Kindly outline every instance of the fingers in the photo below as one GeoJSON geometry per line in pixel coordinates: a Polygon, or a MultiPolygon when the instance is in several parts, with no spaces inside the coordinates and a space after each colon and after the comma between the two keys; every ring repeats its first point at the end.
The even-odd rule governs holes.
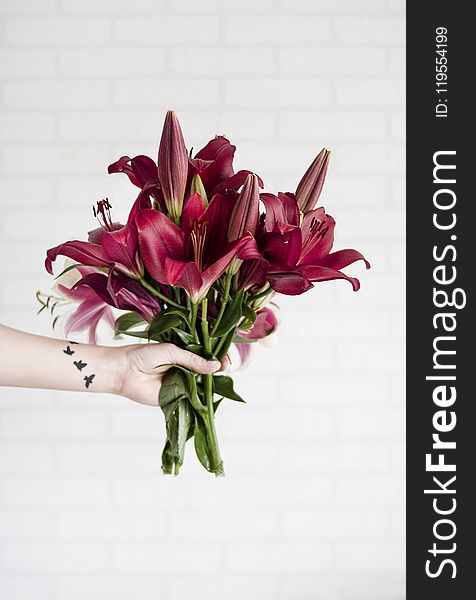
{"type": "Polygon", "coordinates": [[[176,364],[202,374],[209,374],[218,371],[221,367],[220,362],[216,361],[207,360],[195,354],[180,348],[172,344],[160,344],[161,350],[164,354],[164,359],[161,363],[176,364]]]}

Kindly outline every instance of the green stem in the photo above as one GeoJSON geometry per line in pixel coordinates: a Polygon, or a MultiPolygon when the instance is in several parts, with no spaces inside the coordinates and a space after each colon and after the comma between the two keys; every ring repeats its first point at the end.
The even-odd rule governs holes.
{"type": "Polygon", "coordinates": [[[198,308],[198,304],[194,303],[191,303],[190,311],[191,311],[190,327],[190,331],[191,333],[194,337],[197,343],[199,343],[198,333],[197,333],[196,329],[196,325],[198,308]]]}
{"type": "Polygon", "coordinates": [[[228,270],[226,277],[224,295],[222,298],[220,310],[216,319],[210,335],[213,337],[217,330],[222,318],[229,300],[229,295],[233,274],[228,270]]]}
{"type": "MultiPolygon", "coordinates": [[[[215,421],[213,403],[213,374],[207,374],[203,376],[204,378],[204,393],[207,409],[207,414],[206,425],[213,469],[216,475],[224,475],[223,464],[220,453],[215,425],[215,421]]],[[[208,357],[211,353],[211,342],[209,334],[207,317],[208,305],[208,300],[205,298],[202,303],[201,325],[202,329],[204,350],[208,357]]]]}
{"type": "Polygon", "coordinates": [[[157,290],[144,279],[140,279],[140,282],[144,288],[145,288],[152,293],[152,294],[161,299],[168,304],[174,306],[178,308],[183,309],[183,306],[169,298],[157,290]]]}

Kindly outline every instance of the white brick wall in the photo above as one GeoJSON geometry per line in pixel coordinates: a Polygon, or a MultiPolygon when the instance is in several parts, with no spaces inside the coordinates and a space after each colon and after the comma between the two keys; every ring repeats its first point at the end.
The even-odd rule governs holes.
{"type": "Polygon", "coordinates": [[[251,166],[263,175],[270,189],[292,189],[317,150],[324,144],[334,152],[323,202],[338,221],[337,246],[357,247],[369,257],[374,269],[361,275],[363,289],[356,295],[343,283],[324,284],[300,299],[281,299],[280,346],[258,349],[255,361],[237,382],[248,403],[223,405],[218,423],[228,477],[216,481],[198,468],[191,449],[180,479],[164,479],[159,472],[163,427],[161,412],[111,397],[18,390],[0,390],[0,597],[10,600],[182,600],[192,596],[199,600],[398,600],[404,597],[403,345],[404,271],[403,241],[404,101],[404,0],[0,0],[0,272],[0,321],[48,335],[48,317],[36,317],[34,291],[51,283],[43,268],[44,248],[92,228],[91,204],[107,194],[119,219],[125,215],[133,193],[125,178],[105,175],[106,165],[122,154],[155,153],[164,110],[177,108],[189,143],[197,148],[215,133],[225,133],[238,145],[237,167],[251,166]]]}

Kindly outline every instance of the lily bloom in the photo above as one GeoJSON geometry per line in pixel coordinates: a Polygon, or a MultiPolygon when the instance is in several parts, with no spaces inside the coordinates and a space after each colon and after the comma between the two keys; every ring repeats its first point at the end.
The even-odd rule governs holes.
{"type": "MultiPolygon", "coordinates": [[[[211,140],[196,154],[194,158],[189,159],[190,167],[189,177],[198,174],[209,197],[217,193],[223,194],[228,190],[237,191],[245,182],[248,175],[253,173],[248,170],[241,170],[235,173],[233,167],[233,160],[236,146],[232,145],[226,137],[222,136],[217,136],[211,140]]],[[[260,178],[258,178],[259,186],[262,188],[264,184],[260,178]]]]}
{"type": "Polygon", "coordinates": [[[49,273],[53,273],[52,264],[60,254],[84,265],[96,267],[113,268],[132,278],[138,279],[142,278],[144,271],[143,265],[138,253],[138,238],[134,220],[138,207],[137,200],[134,205],[129,216],[128,222],[124,225],[112,222],[110,211],[111,207],[107,198],[98,202],[97,209],[93,209],[102,227],[89,233],[89,242],[76,240],[68,241],[48,250],[45,266],[49,273]]]}
{"type": "Polygon", "coordinates": [[[89,288],[78,289],[75,286],[79,277],[88,277],[94,270],[86,267],[78,267],[73,269],[59,279],[55,287],[57,292],[70,303],[78,305],[69,315],[62,317],[64,334],[67,339],[73,333],[79,333],[86,330],[88,333],[88,342],[91,344],[97,344],[97,328],[100,322],[104,321],[112,328],[114,328],[115,319],[112,309],[101,298],[95,291],[89,288]]]}
{"type": "Polygon", "coordinates": [[[264,257],[270,264],[267,276],[268,282],[275,291],[289,295],[298,295],[313,287],[313,282],[343,279],[349,281],[356,292],[360,286],[359,280],[348,276],[340,270],[361,259],[369,269],[369,264],[362,254],[355,250],[349,249],[331,252],[333,246],[335,222],[331,216],[326,214],[323,208],[311,210],[305,215],[301,224],[295,224],[295,210],[289,210],[288,204],[292,204],[293,194],[283,194],[278,197],[267,194],[264,200],[267,210],[266,221],[269,213],[271,223],[265,226],[260,241],[261,249],[264,257]],[[290,214],[292,223],[288,222],[287,214],[290,214]]]}
{"type": "Polygon", "coordinates": [[[299,183],[296,190],[296,197],[297,203],[301,211],[306,214],[316,206],[322,191],[328,167],[331,152],[323,148],[309,167],[299,183]]]}
{"type": "Polygon", "coordinates": [[[216,195],[205,210],[200,194],[194,194],[188,201],[183,213],[184,229],[180,228],[161,212],[152,210],[141,210],[135,218],[139,235],[139,245],[142,258],[149,273],[157,282],[169,285],[179,285],[187,291],[192,302],[197,304],[206,296],[211,286],[223,273],[237,254],[252,238],[249,234],[230,244],[224,245],[223,231],[227,222],[223,220],[225,214],[221,206],[221,201],[225,207],[228,201],[216,195]]]}
{"type": "Polygon", "coordinates": [[[138,313],[145,321],[150,322],[159,314],[162,308],[161,301],[157,298],[146,291],[144,287],[137,281],[124,276],[111,273],[108,275],[96,272],[92,272],[87,274],[75,284],[73,291],[90,290],[96,294],[105,304],[119,309],[138,313]]]}

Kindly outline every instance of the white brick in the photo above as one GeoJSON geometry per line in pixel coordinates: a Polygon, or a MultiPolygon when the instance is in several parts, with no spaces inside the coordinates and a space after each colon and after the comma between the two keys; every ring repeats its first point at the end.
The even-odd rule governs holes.
{"type": "Polygon", "coordinates": [[[53,74],[55,67],[55,58],[54,51],[50,50],[2,50],[0,52],[0,75],[4,77],[42,77],[53,74]]]}
{"type": "Polygon", "coordinates": [[[354,405],[358,393],[360,405],[368,406],[376,404],[380,405],[386,401],[390,384],[388,378],[379,373],[370,378],[366,375],[356,374],[351,377],[335,377],[330,374],[320,378],[317,389],[315,385],[315,377],[311,374],[300,375],[294,374],[284,379],[280,387],[280,393],[283,400],[289,404],[317,406],[354,405]]]}
{"type": "MultiPolygon", "coordinates": [[[[30,173],[38,175],[47,171],[54,174],[63,172],[67,169],[71,173],[89,173],[98,174],[104,172],[107,167],[110,155],[106,148],[98,144],[94,145],[84,145],[76,144],[69,147],[65,145],[45,146],[41,149],[37,146],[10,146],[3,150],[3,162],[5,172],[12,174],[24,173],[24,165],[29,164],[30,173]]],[[[95,203],[96,198],[91,198],[90,206],[95,203]]],[[[66,217],[66,212],[61,216],[66,217]]],[[[28,219],[28,214],[23,215],[28,219]]],[[[37,218],[33,213],[32,218],[37,218]]],[[[88,208],[88,218],[90,213],[88,208]]],[[[51,226],[54,221],[50,221],[51,226]]],[[[20,209],[17,214],[20,215],[20,209]]]]}
{"type": "Polygon", "coordinates": [[[321,437],[331,437],[333,429],[329,411],[312,409],[297,409],[292,411],[292,416],[290,421],[289,409],[273,408],[271,416],[269,405],[263,410],[254,408],[258,401],[251,407],[235,407],[233,415],[230,407],[224,412],[221,427],[227,439],[270,440],[276,439],[310,437],[314,435],[321,437]]]}
{"type": "Polygon", "coordinates": [[[24,600],[27,598],[35,598],[35,600],[54,600],[54,583],[43,577],[11,577],[0,575],[0,589],[6,598],[10,600],[24,600]]]}
{"type": "Polygon", "coordinates": [[[171,540],[178,541],[207,540],[209,541],[265,540],[271,536],[276,528],[276,517],[269,511],[242,510],[238,511],[234,510],[226,512],[222,510],[214,512],[213,519],[209,519],[207,511],[178,512],[172,516],[168,524],[171,540]]]}
{"type": "Polygon", "coordinates": [[[336,113],[324,112],[318,112],[307,113],[301,112],[285,113],[280,116],[280,134],[287,139],[311,139],[316,141],[316,145],[322,144],[328,146],[332,140],[378,140],[384,137],[386,127],[384,114],[375,114],[340,112],[336,113]]]}
{"type": "Polygon", "coordinates": [[[60,57],[61,68],[65,74],[73,76],[86,77],[102,76],[108,78],[127,75],[131,76],[146,75],[153,76],[163,72],[165,63],[164,51],[159,48],[134,48],[108,47],[90,49],[86,48],[76,49],[66,49],[61,52],[60,57]]]}
{"type": "Polygon", "coordinates": [[[153,574],[160,573],[183,574],[183,565],[187,565],[187,573],[194,573],[207,574],[216,572],[220,554],[218,546],[210,543],[189,543],[185,544],[171,543],[119,543],[114,546],[113,553],[114,566],[123,573],[149,573],[153,574]]]}
{"type": "Polygon", "coordinates": [[[287,576],[281,581],[279,600],[294,600],[298,598],[301,600],[341,600],[340,589],[341,577],[330,578],[321,574],[317,575],[302,575],[295,575],[287,576]]]}
{"type": "Polygon", "coordinates": [[[283,8],[294,12],[301,11],[309,11],[313,12],[320,11],[325,12],[330,11],[355,12],[379,10],[385,7],[385,0],[340,0],[336,2],[335,0],[320,0],[318,5],[312,0],[280,0],[280,3],[283,8]]]}
{"type": "Polygon", "coordinates": [[[226,600],[242,600],[244,597],[247,600],[275,600],[278,596],[278,583],[275,577],[271,576],[265,577],[253,575],[253,577],[245,576],[232,576],[228,574],[219,576],[207,577],[200,576],[172,577],[169,583],[169,592],[172,598],[187,598],[194,597],[195,600],[206,600],[226,598],[226,600]]]}
{"type": "Polygon", "coordinates": [[[340,434],[348,440],[354,437],[359,437],[362,435],[367,439],[402,436],[404,431],[404,415],[398,410],[391,411],[387,408],[379,410],[373,409],[371,410],[359,409],[340,411],[337,415],[337,427],[340,434]]]}
{"type": "Polygon", "coordinates": [[[7,14],[12,13],[38,13],[49,12],[55,8],[55,0],[18,0],[14,3],[2,3],[0,6],[0,14],[5,13],[7,14]]]}
{"type": "Polygon", "coordinates": [[[295,543],[237,544],[226,546],[224,553],[225,568],[233,573],[245,572],[252,574],[257,573],[264,574],[269,573],[280,574],[284,568],[289,573],[302,573],[318,571],[327,571],[331,565],[331,549],[328,544],[317,543],[295,543]]]}
{"type": "Polygon", "coordinates": [[[405,48],[394,48],[390,50],[390,72],[396,74],[400,75],[406,73],[406,55],[405,48]]]}
{"type": "MultiPolygon", "coordinates": [[[[393,600],[396,598],[404,598],[406,593],[406,586],[404,576],[383,569],[378,573],[374,573],[370,578],[367,571],[364,576],[355,571],[354,577],[347,577],[341,588],[341,595],[338,600],[393,600]]],[[[374,552],[376,547],[373,547],[374,552]]]]}
{"type": "Polygon", "coordinates": [[[52,450],[47,444],[32,444],[23,442],[19,443],[0,442],[0,473],[41,473],[50,471],[53,465],[53,459],[52,450]]]}
{"type": "Polygon", "coordinates": [[[38,574],[77,573],[91,573],[99,571],[105,567],[107,559],[107,553],[104,545],[88,543],[65,544],[59,543],[15,543],[4,543],[3,556],[3,562],[6,570],[13,573],[24,572],[38,574]]]}
{"type": "Polygon", "coordinates": [[[95,412],[75,411],[60,413],[56,410],[26,411],[9,411],[1,416],[1,433],[5,438],[32,439],[42,440],[47,439],[69,439],[73,438],[88,439],[102,438],[107,434],[108,420],[106,415],[95,412]]]}
{"type": "Polygon", "coordinates": [[[355,172],[361,175],[364,173],[376,174],[387,173],[403,173],[405,166],[405,157],[404,150],[400,144],[364,143],[358,144],[343,144],[335,149],[334,156],[334,163],[336,170],[340,169],[347,174],[355,172]]]}
{"type": "Polygon", "coordinates": [[[405,115],[402,113],[398,113],[393,115],[392,116],[392,132],[396,139],[404,141],[406,136],[406,132],[405,130],[406,124],[405,115]]]}
{"type": "Polygon", "coordinates": [[[344,47],[308,47],[300,48],[288,47],[280,50],[279,55],[279,64],[284,73],[297,74],[343,75],[368,74],[372,75],[384,73],[386,65],[386,55],[384,49],[372,47],[367,48],[363,47],[348,48],[344,47]]]}
{"type": "Polygon", "coordinates": [[[155,511],[139,511],[135,513],[125,510],[113,510],[109,508],[104,510],[87,511],[83,509],[59,513],[56,520],[56,527],[58,538],[65,540],[122,540],[145,539],[162,539],[165,521],[164,516],[155,511]]]}
{"type": "Polygon", "coordinates": [[[225,38],[227,42],[245,44],[260,44],[269,45],[274,43],[279,44],[316,43],[327,41],[330,35],[330,20],[326,17],[310,17],[304,18],[292,16],[255,16],[251,19],[247,16],[229,17],[225,23],[225,38]]]}
{"type": "Polygon", "coordinates": [[[337,81],[337,95],[338,101],[342,106],[349,107],[400,107],[404,105],[405,99],[403,81],[386,79],[378,80],[367,80],[350,79],[337,81]]]}
{"type": "Polygon", "coordinates": [[[165,592],[165,582],[163,577],[151,577],[147,576],[135,577],[125,577],[121,575],[113,574],[109,575],[82,577],[60,577],[57,584],[57,595],[54,600],[84,600],[85,597],[91,600],[103,600],[116,598],[122,600],[137,600],[138,597],[142,600],[156,600],[163,597],[165,592]]]}
{"type": "Polygon", "coordinates": [[[306,443],[284,443],[280,449],[281,455],[280,465],[284,472],[324,473],[331,473],[351,471],[356,472],[381,471],[388,467],[389,459],[384,444],[354,443],[344,443],[340,441],[329,441],[325,443],[313,440],[322,440],[317,431],[314,436],[306,436],[306,443]]]}
{"type": "Polygon", "coordinates": [[[385,532],[387,521],[386,511],[379,509],[352,509],[348,510],[334,509],[302,510],[296,511],[286,511],[283,516],[283,529],[285,534],[291,538],[306,539],[310,538],[336,540],[336,539],[375,538],[382,536],[385,532]]]}
{"type": "Polygon", "coordinates": [[[46,17],[44,18],[23,18],[7,20],[5,28],[6,39],[15,44],[51,44],[104,43],[110,38],[109,20],[100,18],[76,18],[46,17]]]}
{"type": "Polygon", "coordinates": [[[405,20],[394,17],[342,17],[337,19],[337,28],[338,38],[341,42],[346,43],[378,44],[387,45],[398,43],[403,43],[405,39],[405,20]]]}
{"type": "Polygon", "coordinates": [[[129,477],[116,478],[113,484],[113,498],[116,505],[138,508],[161,505],[166,508],[195,508],[200,505],[203,510],[216,510],[221,507],[244,509],[248,507],[259,508],[290,506],[313,506],[328,503],[331,497],[330,480],[326,477],[316,477],[309,474],[306,478],[294,476],[273,476],[266,470],[257,477],[250,474],[235,474],[231,477],[226,477],[218,484],[201,486],[197,483],[201,479],[180,477],[176,480],[162,480],[154,476],[147,478],[129,477]],[[294,490],[292,496],[282,492],[290,489],[294,490]]]}
{"type": "Polygon", "coordinates": [[[84,12],[103,12],[108,15],[125,13],[129,12],[148,11],[152,10],[157,11],[163,10],[164,0],[135,0],[134,4],[126,0],[100,0],[100,2],[93,0],[60,0],[61,7],[66,11],[81,13],[84,12]]]}
{"type": "Polygon", "coordinates": [[[3,480],[2,492],[0,496],[0,503],[10,506],[65,506],[96,506],[105,505],[107,498],[107,483],[104,478],[74,478],[64,477],[60,478],[50,477],[23,477],[11,476],[3,480]]]}
{"type": "Polygon", "coordinates": [[[133,446],[129,446],[124,443],[88,443],[78,444],[70,443],[58,444],[56,450],[58,467],[62,472],[100,473],[107,469],[113,472],[130,473],[151,472],[160,475],[160,453],[162,449],[162,441],[158,434],[156,443],[147,444],[138,443],[133,446]]]}
{"type": "Polygon", "coordinates": [[[374,572],[380,574],[388,570],[401,572],[404,567],[404,547],[402,543],[377,542],[341,542],[337,544],[336,554],[338,567],[347,571],[366,572],[374,572]]]}
{"type": "Polygon", "coordinates": [[[175,107],[192,106],[204,107],[217,105],[219,101],[219,86],[215,80],[201,79],[169,79],[135,80],[116,81],[113,85],[113,102],[119,106],[151,106],[162,111],[175,107]]]}
{"type": "Polygon", "coordinates": [[[339,358],[341,365],[349,369],[358,371],[363,368],[367,368],[370,366],[380,372],[398,372],[403,370],[404,364],[404,344],[386,342],[362,343],[355,342],[341,345],[338,350],[339,358]]]}
{"type": "Polygon", "coordinates": [[[231,72],[237,75],[244,74],[248,75],[255,74],[261,75],[274,72],[276,68],[275,52],[270,48],[251,47],[241,48],[225,48],[218,53],[216,49],[202,48],[178,47],[172,49],[170,65],[172,71],[182,75],[190,75],[195,76],[199,74],[215,76],[219,74],[227,74],[231,72]]]}
{"type": "Polygon", "coordinates": [[[0,140],[5,141],[23,141],[27,140],[36,141],[43,141],[52,139],[54,132],[54,121],[51,115],[47,115],[39,113],[26,114],[12,113],[5,113],[0,116],[0,140]]]}
{"type": "Polygon", "coordinates": [[[323,201],[331,211],[331,207],[339,207],[341,212],[345,212],[348,207],[381,207],[387,203],[391,203],[391,194],[389,193],[387,181],[380,175],[373,176],[356,174],[352,176],[344,175],[334,175],[331,166],[328,181],[323,192],[323,201]]]}
{"type": "Polygon", "coordinates": [[[103,107],[109,105],[109,85],[106,81],[92,80],[61,81],[15,82],[5,84],[5,102],[8,107],[15,108],[41,108],[76,107],[103,107]]]}
{"type": "Polygon", "coordinates": [[[218,41],[220,29],[217,17],[200,16],[172,17],[167,16],[155,17],[149,17],[118,18],[114,24],[114,39],[120,42],[128,42],[149,43],[154,40],[162,44],[177,44],[178,40],[187,43],[191,39],[196,43],[202,43],[209,44],[218,41]]]}
{"type": "Polygon", "coordinates": [[[245,11],[248,12],[253,11],[263,12],[268,10],[274,6],[274,0],[263,0],[258,3],[253,0],[236,0],[232,3],[224,3],[219,0],[188,0],[185,2],[173,2],[170,8],[175,11],[180,12],[185,11],[190,12],[195,11],[199,12],[208,11],[218,11],[221,13],[229,13],[245,11]]]}
{"type": "Polygon", "coordinates": [[[36,510],[32,511],[18,510],[2,510],[0,513],[0,539],[10,539],[14,540],[25,539],[40,539],[51,535],[52,531],[50,518],[43,512],[36,510]]]}
{"type": "Polygon", "coordinates": [[[340,478],[337,485],[337,496],[339,503],[346,504],[364,504],[368,506],[376,504],[384,504],[388,505],[395,504],[400,505],[405,497],[404,483],[404,477],[375,475],[371,476],[367,475],[354,475],[340,478]]]}

